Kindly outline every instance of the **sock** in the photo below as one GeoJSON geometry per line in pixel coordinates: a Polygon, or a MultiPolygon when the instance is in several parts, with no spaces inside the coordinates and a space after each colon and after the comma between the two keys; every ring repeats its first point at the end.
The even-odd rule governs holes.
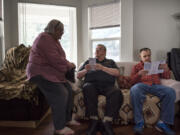
{"type": "Polygon", "coordinates": [[[112,122],[113,118],[112,120],[112,117],[106,116],[103,118],[103,122],[112,122]]]}
{"type": "Polygon", "coordinates": [[[90,119],[94,120],[98,120],[98,117],[96,116],[90,116],[90,119]]]}

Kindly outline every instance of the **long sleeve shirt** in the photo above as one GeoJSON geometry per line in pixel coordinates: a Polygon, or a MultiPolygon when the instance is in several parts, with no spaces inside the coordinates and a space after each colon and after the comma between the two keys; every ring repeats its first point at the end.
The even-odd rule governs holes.
{"type": "Polygon", "coordinates": [[[142,61],[140,62],[133,67],[131,74],[131,82],[132,86],[133,84],[141,82],[146,84],[149,85],[156,84],[160,84],[160,78],[162,78],[169,79],[170,77],[170,70],[166,71],[165,71],[162,73],[158,74],[146,75],[142,76],[137,73],[144,68],[144,63],[142,61]]]}
{"type": "Polygon", "coordinates": [[[46,79],[53,82],[65,82],[66,80],[65,75],[68,69],[69,70],[71,68],[69,63],[66,59],[65,53],[58,40],[57,42],[52,36],[47,33],[43,32],[36,38],[31,49],[29,60],[26,70],[26,72],[28,79],[32,78],[33,76],[40,75],[44,77],[46,79]]]}

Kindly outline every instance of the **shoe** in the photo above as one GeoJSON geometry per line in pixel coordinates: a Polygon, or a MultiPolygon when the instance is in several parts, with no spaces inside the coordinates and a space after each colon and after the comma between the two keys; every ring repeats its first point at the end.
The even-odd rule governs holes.
{"type": "Polygon", "coordinates": [[[91,120],[90,124],[86,133],[88,135],[96,135],[97,132],[99,127],[99,121],[97,120],[91,120]]]}
{"type": "Polygon", "coordinates": [[[105,131],[104,126],[101,121],[99,124],[99,131],[101,134],[102,135],[107,135],[107,134],[105,131]]]}
{"type": "Polygon", "coordinates": [[[134,132],[137,134],[141,134],[139,135],[143,134],[144,124],[143,120],[142,122],[140,122],[134,126],[134,132]]]}
{"type": "Polygon", "coordinates": [[[107,121],[105,122],[101,122],[101,128],[100,133],[101,131],[102,135],[115,135],[114,130],[113,132],[112,124],[111,123],[113,122],[109,122],[107,121]]]}
{"type": "Polygon", "coordinates": [[[165,123],[162,123],[158,122],[155,127],[158,131],[166,133],[164,134],[166,135],[175,135],[175,132],[170,129],[165,123]]]}

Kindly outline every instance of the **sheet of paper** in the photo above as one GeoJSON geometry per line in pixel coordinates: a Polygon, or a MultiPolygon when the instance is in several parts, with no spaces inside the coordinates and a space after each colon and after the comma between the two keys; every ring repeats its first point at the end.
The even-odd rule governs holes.
{"type": "Polygon", "coordinates": [[[91,67],[91,70],[95,70],[96,58],[89,58],[89,63],[91,67]]]}
{"type": "Polygon", "coordinates": [[[144,65],[144,70],[147,70],[148,71],[148,75],[155,74],[163,73],[165,71],[163,69],[159,69],[159,65],[161,64],[165,64],[165,61],[157,61],[153,62],[149,63],[151,62],[145,62],[144,65]]]}

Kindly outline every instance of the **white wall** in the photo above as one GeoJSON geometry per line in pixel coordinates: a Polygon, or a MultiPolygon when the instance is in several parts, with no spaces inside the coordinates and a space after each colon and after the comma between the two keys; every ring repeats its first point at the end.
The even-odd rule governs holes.
{"type": "Polygon", "coordinates": [[[133,26],[134,28],[133,23],[133,0],[121,0],[121,55],[120,53],[121,59],[119,60],[124,61],[133,61],[133,26]]]}
{"type": "Polygon", "coordinates": [[[3,53],[2,55],[3,45],[3,23],[0,19],[0,69],[1,67],[2,61],[3,53]]]}
{"type": "Polygon", "coordinates": [[[88,5],[87,1],[82,0],[82,46],[80,50],[81,54],[81,58],[80,61],[82,62],[86,60],[90,55],[91,49],[90,51],[89,41],[88,37],[89,39],[88,22],[88,5]]]}
{"type": "Polygon", "coordinates": [[[2,0],[0,0],[0,18],[2,18],[2,0]]]}
{"type": "Polygon", "coordinates": [[[134,0],[134,30],[133,35],[134,33],[134,59],[138,61],[138,57],[137,57],[139,49],[144,47],[148,47],[152,49],[152,60],[158,60],[165,59],[166,57],[166,53],[172,49],[170,48],[175,48],[180,47],[180,28],[178,28],[178,22],[173,19],[172,15],[175,13],[180,12],[180,0],[134,0]]]}
{"type": "Polygon", "coordinates": [[[2,53],[1,53],[3,49],[2,46],[3,48],[2,43],[2,30],[3,32],[2,23],[3,23],[1,19],[2,19],[2,0],[0,0],[0,66],[1,68],[2,58],[2,53]]]}

